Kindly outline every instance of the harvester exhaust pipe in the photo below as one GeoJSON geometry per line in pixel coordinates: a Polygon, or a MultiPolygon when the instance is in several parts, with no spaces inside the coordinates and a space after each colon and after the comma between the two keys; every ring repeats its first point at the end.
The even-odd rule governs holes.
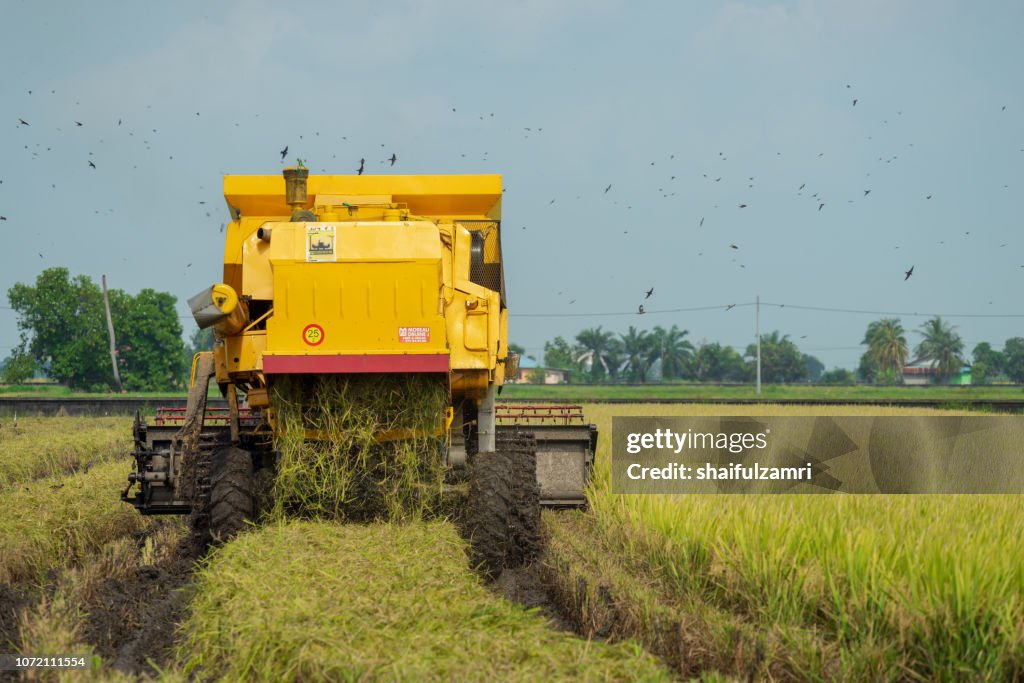
{"type": "Polygon", "coordinates": [[[287,168],[283,170],[283,174],[285,182],[285,201],[292,208],[291,222],[301,222],[316,221],[315,215],[304,207],[307,201],[307,189],[308,169],[301,166],[294,168],[287,168]]]}

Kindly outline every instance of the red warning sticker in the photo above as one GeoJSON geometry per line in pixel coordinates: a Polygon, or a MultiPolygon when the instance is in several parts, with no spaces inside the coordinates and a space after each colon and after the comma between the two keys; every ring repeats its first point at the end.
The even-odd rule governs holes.
{"type": "Polygon", "coordinates": [[[430,340],[430,327],[399,327],[398,330],[399,341],[406,343],[428,343],[430,340]]]}
{"type": "Polygon", "coordinates": [[[323,342],[324,336],[324,330],[319,324],[310,324],[305,327],[302,332],[303,341],[308,345],[313,346],[318,346],[323,342]]]}

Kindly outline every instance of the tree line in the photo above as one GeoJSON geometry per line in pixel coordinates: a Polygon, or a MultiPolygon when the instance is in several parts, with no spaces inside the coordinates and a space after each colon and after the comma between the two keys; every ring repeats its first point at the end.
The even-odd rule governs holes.
{"type": "MultiPolygon", "coordinates": [[[[764,383],[789,383],[809,381],[830,384],[852,384],[858,381],[877,384],[899,384],[905,367],[911,360],[923,360],[931,367],[935,382],[947,382],[966,365],[971,365],[973,383],[985,384],[1001,379],[1024,383],[1024,338],[1016,337],[1007,340],[1002,351],[997,351],[987,342],[977,344],[969,360],[964,353],[964,343],[955,328],[937,316],[925,322],[918,330],[922,337],[911,358],[905,330],[897,318],[883,318],[869,324],[861,343],[867,347],[855,372],[841,367],[827,371],[819,359],[801,351],[793,340],[776,330],[761,336],[761,376],[764,383]]],[[[635,383],[679,380],[702,382],[753,382],[756,374],[756,344],[749,344],[742,354],[732,347],[715,342],[702,342],[696,345],[688,339],[689,331],[674,325],[668,329],[658,326],[646,331],[630,326],[625,333],[617,334],[600,326],[579,331],[572,343],[560,336],[544,344],[543,366],[568,371],[570,383],[630,382],[635,383]]],[[[523,348],[512,345],[513,350],[523,353],[523,348]]]]}
{"type": "MultiPolygon", "coordinates": [[[[0,378],[11,383],[19,383],[40,373],[75,389],[106,392],[115,388],[102,291],[92,279],[83,275],[71,276],[67,268],[55,267],[44,270],[32,285],[17,283],[6,292],[9,303],[18,316],[20,343],[5,360],[0,378]]],[[[182,328],[176,310],[177,298],[168,293],[145,288],[134,296],[118,289],[109,289],[108,295],[115,332],[118,369],[124,389],[130,391],[162,391],[182,388],[186,378],[189,354],[182,338],[182,328]]]]}

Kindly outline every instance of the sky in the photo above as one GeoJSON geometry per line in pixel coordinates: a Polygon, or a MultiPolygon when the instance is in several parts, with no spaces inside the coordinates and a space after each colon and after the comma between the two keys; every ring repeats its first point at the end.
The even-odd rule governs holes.
{"type": "MultiPolygon", "coordinates": [[[[59,13],[46,3],[3,1],[0,55],[7,66],[0,89],[0,293],[55,265],[133,293],[148,287],[176,295],[186,337],[195,329],[185,299],[221,278],[224,222],[229,220],[221,191],[223,174],[279,174],[285,145],[315,173],[353,174],[364,157],[368,174],[502,174],[505,188],[502,225],[511,339],[540,359],[545,341],[599,325],[614,332],[679,325],[693,342],[718,341],[742,350],[755,339],[755,298],[761,297],[761,331],[778,330],[829,367],[856,368],[868,322],[898,313],[913,348],[927,316],[940,313],[956,326],[968,348],[1024,335],[1024,227],[1019,206],[1024,180],[1023,2],[877,1],[693,2],[399,0],[391,2],[64,3],[59,13]]],[[[17,317],[0,296],[0,358],[18,343],[17,317]]]]}

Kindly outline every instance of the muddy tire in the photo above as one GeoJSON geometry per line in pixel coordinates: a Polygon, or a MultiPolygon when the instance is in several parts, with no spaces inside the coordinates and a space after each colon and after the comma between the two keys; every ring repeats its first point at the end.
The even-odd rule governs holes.
{"type": "Polygon", "coordinates": [[[512,502],[510,486],[510,473],[507,459],[502,453],[488,452],[478,452],[470,462],[470,482],[465,523],[465,532],[470,544],[470,564],[485,577],[495,579],[505,567],[509,544],[509,524],[512,502]]]}
{"type": "Polygon", "coordinates": [[[209,527],[211,536],[214,542],[224,542],[248,527],[248,522],[254,518],[254,483],[253,462],[251,454],[245,450],[232,446],[221,449],[214,453],[210,467],[210,498],[209,527]]]}
{"type": "Polygon", "coordinates": [[[540,491],[536,476],[536,442],[533,433],[513,433],[503,434],[498,432],[497,449],[506,456],[509,469],[512,492],[512,506],[510,512],[510,540],[506,561],[507,567],[517,567],[532,563],[540,554],[542,547],[540,527],[540,491]]]}

